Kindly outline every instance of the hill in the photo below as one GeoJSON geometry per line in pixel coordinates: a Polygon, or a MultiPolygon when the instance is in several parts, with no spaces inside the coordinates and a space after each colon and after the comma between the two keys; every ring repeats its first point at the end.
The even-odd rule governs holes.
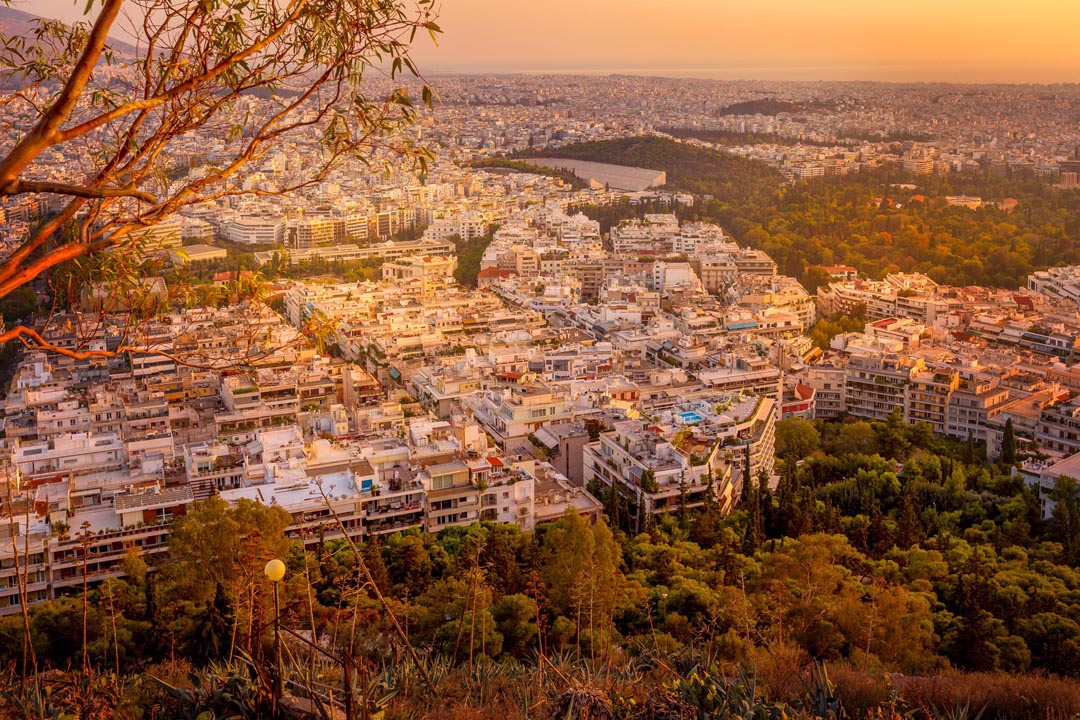
{"type": "Polygon", "coordinates": [[[768,132],[739,132],[730,130],[714,129],[701,129],[671,127],[667,128],[658,128],[659,131],[679,139],[694,139],[709,143],[726,146],[737,146],[755,144],[770,144],[790,146],[805,145],[831,147],[842,143],[807,140],[768,132]]]}
{"type": "Polygon", "coordinates": [[[769,194],[784,180],[778,171],[763,163],[712,149],[698,147],[655,136],[636,137],[574,144],[556,148],[543,148],[524,155],[583,160],[626,166],[653,168],[667,172],[667,189],[702,195],[711,195],[717,200],[730,203],[742,202],[769,194]]]}
{"type": "MultiPolygon", "coordinates": [[[[38,20],[45,19],[38,15],[11,7],[0,5],[0,34],[8,38],[16,36],[32,38],[38,20]]],[[[130,43],[113,38],[109,38],[108,44],[113,50],[122,55],[137,56],[136,48],[130,43]]]]}
{"type": "Polygon", "coordinates": [[[532,165],[519,161],[503,158],[490,158],[470,163],[471,167],[490,171],[507,173],[514,172],[520,172],[546,176],[560,179],[574,189],[583,189],[588,185],[583,179],[572,173],[557,169],[532,165]]]}
{"type": "Polygon", "coordinates": [[[720,115],[753,115],[757,114],[769,116],[773,116],[783,113],[790,113],[819,110],[835,110],[835,104],[823,101],[798,102],[770,99],[760,99],[741,102],[723,107],[720,111],[720,115]]]}

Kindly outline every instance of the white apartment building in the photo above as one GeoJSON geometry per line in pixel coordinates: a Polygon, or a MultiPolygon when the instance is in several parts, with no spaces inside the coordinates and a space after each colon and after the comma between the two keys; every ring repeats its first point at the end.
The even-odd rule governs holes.
{"type": "Polygon", "coordinates": [[[224,240],[239,244],[279,245],[283,242],[285,231],[285,220],[281,217],[244,217],[227,220],[221,223],[219,227],[219,232],[224,240]]]}

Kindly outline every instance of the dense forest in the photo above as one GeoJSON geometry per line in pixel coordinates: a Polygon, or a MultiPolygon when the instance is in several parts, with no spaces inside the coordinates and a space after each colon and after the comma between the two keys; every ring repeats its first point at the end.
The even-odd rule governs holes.
{"type": "Polygon", "coordinates": [[[667,174],[667,189],[678,190],[701,195],[707,195],[726,203],[740,203],[751,197],[767,197],[783,180],[779,172],[765,164],[719,151],[692,146],[666,138],[648,136],[589,142],[533,151],[528,154],[535,156],[574,159],[662,170],[667,174]]]}
{"type": "Polygon", "coordinates": [[[80,596],[34,606],[26,617],[0,618],[0,661],[7,670],[0,702],[3,717],[34,717],[27,708],[86,713],[88,702],[112,708],[122,717],[265,716],[273,683],[272,600],[262,569],[268,558],[287,560],[280,596],[290,694],[342,686],[339,668],[296,638],[312,639],[330,655],[354,659],[365,717],[519,717],[657,718],[806,716],[941,717],[941,709],[967,707],[994,717],[1066,717],[1080,710],[1080,658],[1080,491],[1072,480],[1059,484],[1053,518],[1043,521],[1034,495],[1003,466],[986,464],[977,446],[934,438],[927,425],[908,426],[897,416],[884,423],[783,421],[776,432],[782,477],[775,491],[762,482],[747,484],[736,512],[723,518],[714,507],[677,510],[631,535],[623,513],[592,525],[575,514],[528,534],[508,525],[475,525],[431,535],[409,531],[356,546],[328,538],[334,523],[308,535],[309,551],[283,536],[290,516],[279,508],[210,499],[176,521],[167,556],[149,566],[132,555],[123,578],[109,580],[80,596]],[[18,678],[34,669],[58,671],[22,685],[18,678]]]}
{"type": "Polygon", "coordinates": [[[555,178],[561,180],[572,189],[579,190],[587,187],[587,182],[573,173],[568,171],[556,168],[549,168],[530,164],[517,160],[506,158],[490,158],[471,163],[470,167],[487,170],[530,173],[555,178]]]}
{"type": "Polygon", "coordinates": [[[770,132],[741,132],[730,130],[712,129],[708,130],[672,127],[659,128],[659,131],[680,139],[693,139],[715,144],[729,146],[740,146],[758,144],[770,144],[790,146],[801,145],[835,146],[841,143],[815,142],[770,132]]]}
{"type": "MultiPolygon", "coordinates": [[[[692,208],[676,208],[681,219],[716,221],[739,242],[768,252],[783,271],[808,283],[811,291],[822,278],[811,270],[822,265],[845,264],[855,266],[863,276],[878,278],[891,271],[924,272],[940,283],[1014,288],[1025,285],[1029,272],[1047,266],[1080,262],[1080,191],[1055,188],[1044,180],[1023,174],[999,176],[988,172],[915,177],[890,164],[876,170],[783,184],[776,171],[763,163],[662,138],[635,138],[573,145],[543,152],[549,155],[662,169],[668,173],[668,189],[690,191],[699,197],[692,208]],[[963,194],[981,197],[987,204],[975,210],[947,205],[946,196],[963,194]],[[1011,213],[994,205],[1008,198],[1018,200],[1011,213]]],[[[627,205],[585,212],[612,221],[642,213],[640,208],[627,205]]]]}
{"type": "Polygon", "coordinates": [[[805,102],[781,100],[768,98],[738,102],[721,108],[719,112],[720,115],[758,115],[773,116],[783,113],[794,113],[812,110],[835,110],[836,104],[832,101],[809,101],[805,102]]]}
{"type": "Polygon", "coordinates": [[[1035,269],[1053,265],[1080,262],[1080,191],[1057,189],[1035,178],[1004,178],[988,174],[914,178],[887,169],[844,177],[826,178],[792,184],[775,190],[771,197],[739,206],[712,202],[697,208],[698,215],[716,220],[742,242],[770,253],[786,273],[802,278],[807,266],[842,264],[853,265],[863,274],[875,278],[894,271],[923,272],[942,283],[1013,288],[1026,285],[1026,276],[1035,269]],[[990,203],[1013,197],[1019,203],[1011,213],[990,204],[975,210],[948,205],[944,197],[962,194],[978,196],[990,203]],[[899,187],[904,183],[916,183],[915,191],[899,187]]]}

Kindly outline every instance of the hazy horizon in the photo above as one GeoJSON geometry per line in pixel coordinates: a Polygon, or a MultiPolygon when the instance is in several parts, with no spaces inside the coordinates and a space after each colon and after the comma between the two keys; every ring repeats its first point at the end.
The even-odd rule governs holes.
{"type": "MultiPolygon", "coordinates": [[[[1052,0],[951,0],[947,3],[915,0],[901,6],[857,0],[762,0],[752,6],[709,0],[671,0],[663,7],[641,0],[550,0],[544,3],[507,3],[494,0],[448,0],[441,5],[439,47],[418,36],[414,54],[423,71],[472,74],[525,73],[627,74],[736,80],[934,82],[1054,84],[1080,82],[1080,44],[1074,41],[1075,28],[1080,27],[1080,5],[1052,0]]],[[[82,17],[84,0],[15,1],[14,8],[71,21],[82,17]]],[[[127,34],[117,29],[116,36],[125,40],[127,34]]]]}

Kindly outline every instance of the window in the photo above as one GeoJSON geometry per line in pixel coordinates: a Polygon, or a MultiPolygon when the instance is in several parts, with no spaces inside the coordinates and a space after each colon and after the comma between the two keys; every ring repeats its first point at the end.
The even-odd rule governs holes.
{"type": "Polygon", "coordinates": [[[436,490],[449,488],[453,486],[453,475],[441,475],[432,477],[432,487],[436,490]]]}

